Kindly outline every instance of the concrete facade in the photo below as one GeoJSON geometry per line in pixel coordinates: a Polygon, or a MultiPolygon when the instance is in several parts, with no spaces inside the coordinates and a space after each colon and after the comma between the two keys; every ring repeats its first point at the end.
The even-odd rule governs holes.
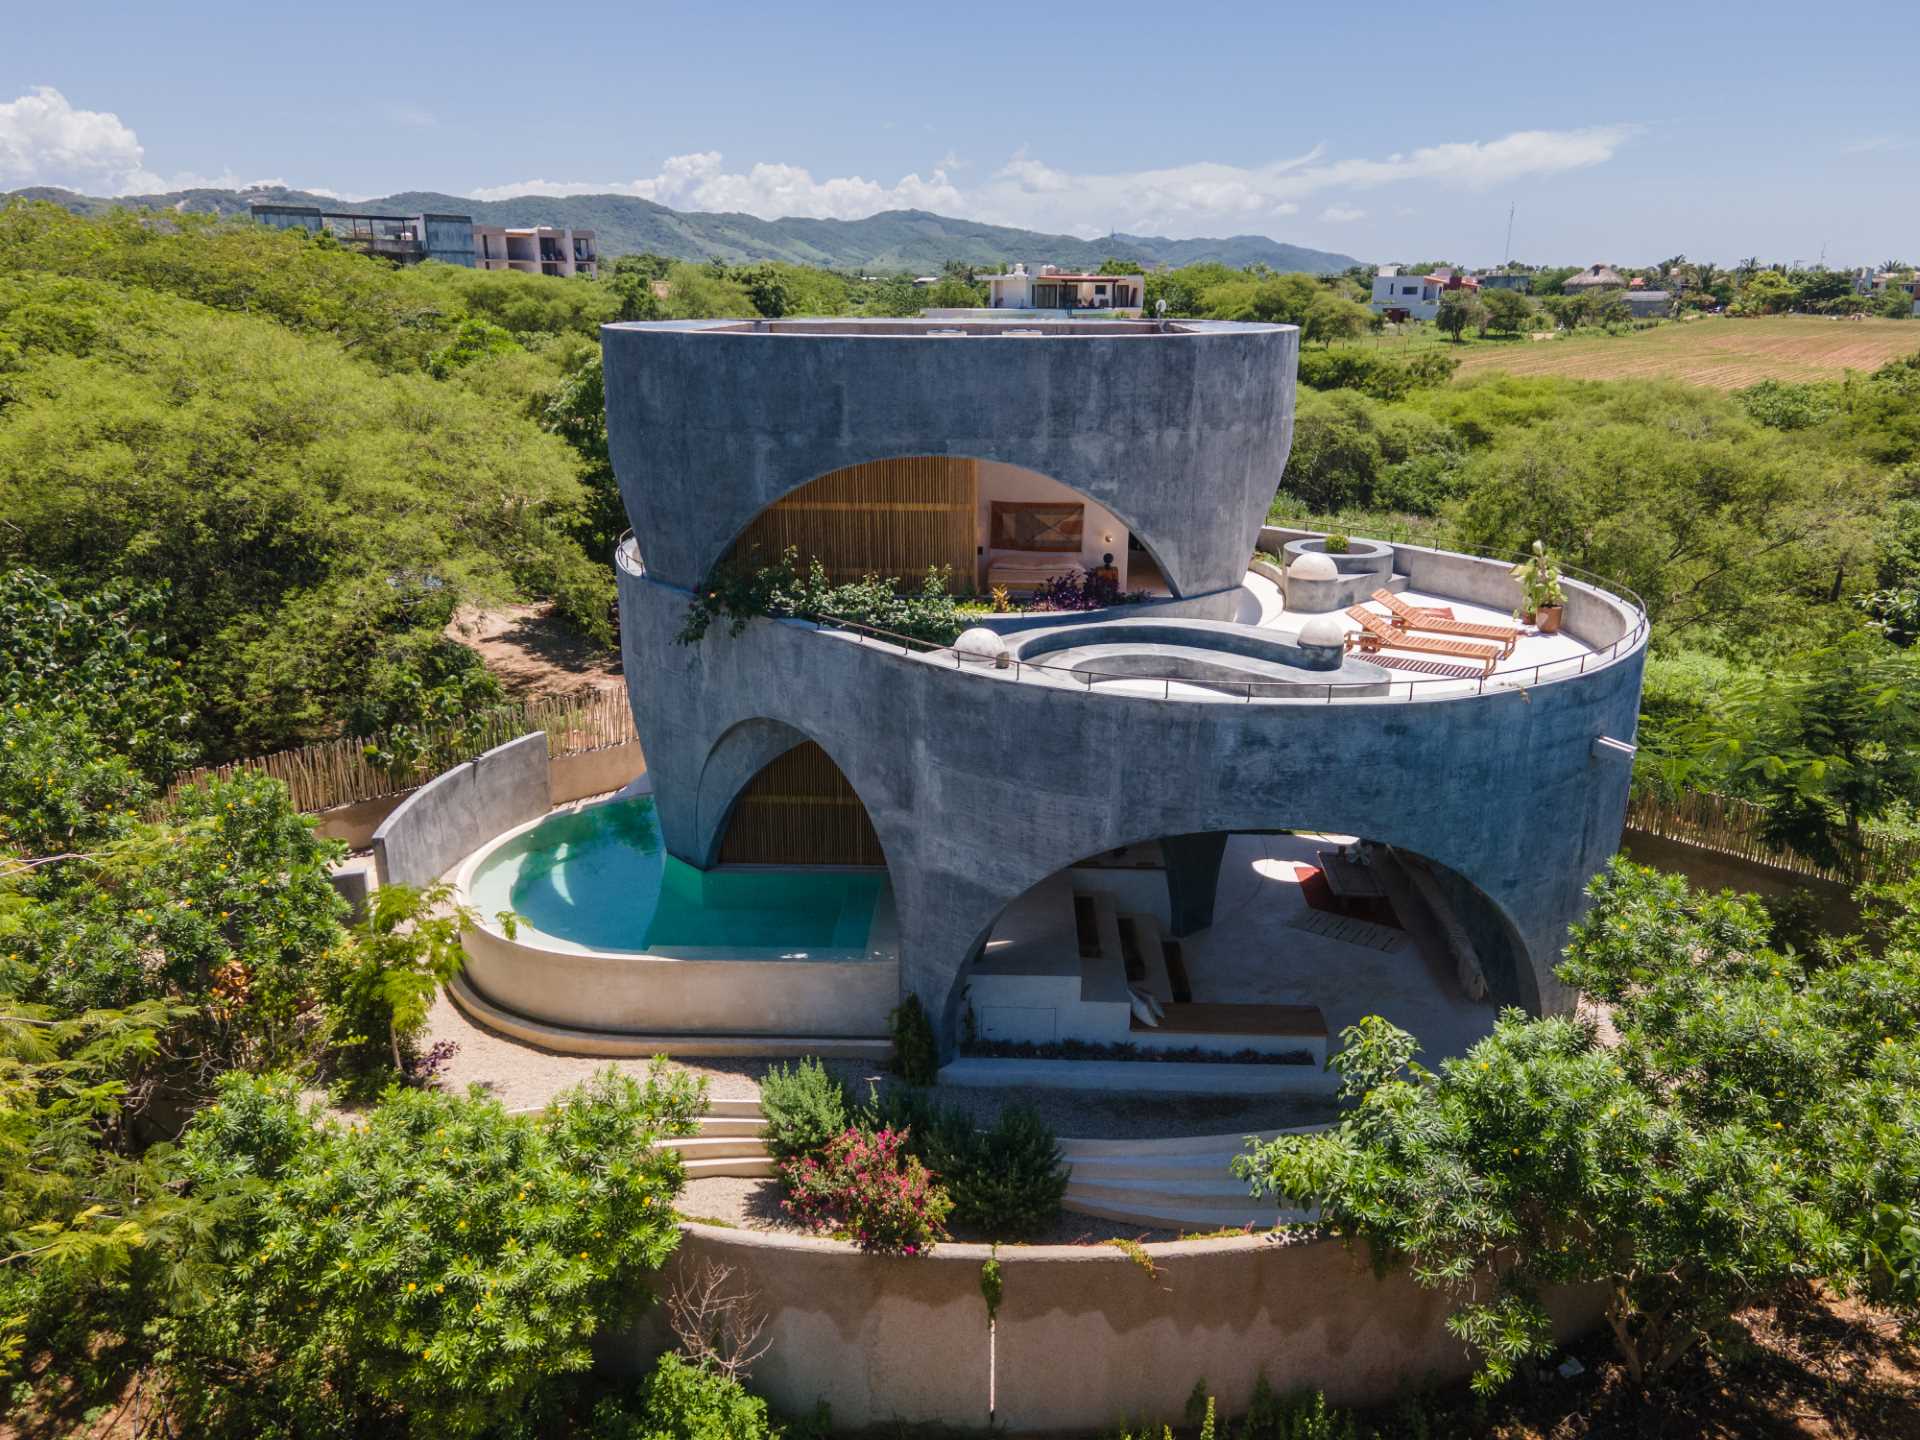
{"type": "MultiPolygon", "coordinates": [[[[731,1265],[768,1311],[770,1348],[754,1369],[754,1388],[786,1413],[805,1414],[824,1398],[839,1432],[919,1423],[986,1431],[992,1395],[995,1425],[1012,1434],[1110,1434],[1122,1420],[1177,1421],[1195,1382],[1204,1378],[1224,1417],[1243,1414],[1261,1375],[1279,1394],[1319,1388],[1335,1406],[1382,1403],[1431,1381],[1463,1377],[1472,1367],[1466,1348],[1443,1329],[1450,1302],[1394,1270],[1376,1277],[1363,1254],[1332,1241],[1278,1247],[1261,1236],[1143,1246],[1141,1260],[1110,1246],[1015,1246],[997,1251],[1004,1290],[991,1337],[980,1289],[981,1266],[992,1254],[985,1245],[943,1245],[922,1258],[872,1258],[834,1241],[686,1224],[677,1263],[731,1265]]],[[[1599,1291],[1566,1291],[1545,1297],[1560,1336],[1579,1334],[1599,1321],[1599,1291]]],[[[656,1306],[619,1358],[635,1368],[670,1344],[656,1306]]]]}
{"type": "Polygon", "coordinates": [[[819,475],[869,461],[919,455],[961,456],[1021,466],[1073,488],[1143,539],[1176,596],[1228,590],[1238,584],[1290,447],[1299,332],[1288,326],[1104,321],[936,326],[917,321],[688,321],[603,327],[610,448],[625,505],[652,575],[672,585],[697,586],[759,511],[819,475]]]}
{"type": "MultiPolygon", "coordinates": [[[[625,669],[668,851],[693,865],[712,865],[736,797],[762,766],[805,738],[819,743],[847,778],[869,813],[887,859],[899,923],[901,987],[916,992],[953,1043],[965,977],[1005,907],[1050,875],[1092,855],[1162,837],[1283,829],[1357,834],[1433,860],[1480,955],[1493,999],[1543,1013],[1572,1002],[1551,972],[1586,883],[1619,845],[1629,770],[1601,741],[1634,738],[1646,629],[1637,608],[1588,584],[1569,583],[1564,627],[1599,653],[1575,671],[1447,692],[1394,682],[1389,693],[1275,694],[1223,703],[1094,690],[1025,668],[961,667],[952,652],[920,653],[795,621],[754,621],[736,638],[718,624],[695,646],[675,643],[694,587],[758,510],[820,473],[870,459],[943,452],[1001,459],[1048,474],[1108,507],[1155,554],[1183,612],[1224,619],[1255,544],[1306,537],[1260,529],[1290,445],[1297,332],[1277,326],[1068,326],[1034,339],[982,332],[938,338],[919,325],[780,323],[611,326],[604,331],[611,450],[636,537],[617,556],[625,669]]],[[[1514,597],[1507,563],[1396,545],[1391,569],[1414,589],[1508,609],[1514,597]]],[[[1091,647],[1118,612],[1079,616],[1091,647]]]]}
{"type": "Polygon", "coordinates": [[[449,770],[413,792],[383,820],[371,837],[378,883],[424,887],[436,883],[452,866],[498,834],[546,814],[552,805],[547,736],[542,731],[506,743],[449,770]]]}

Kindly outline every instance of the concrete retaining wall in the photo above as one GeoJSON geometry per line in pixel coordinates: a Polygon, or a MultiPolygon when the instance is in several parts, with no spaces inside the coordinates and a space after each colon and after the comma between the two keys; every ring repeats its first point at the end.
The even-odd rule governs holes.
{"type": "MultiPolygon", "coordinates": [[[[992,1366],[998,1424],[1013,1435],[1099,1432],[1125,1419],[1176,1420],[1196,1381],[1204,1378],[1226,1414],[1243,1413],[1260,1374],[1279,1392],[1318,1388],[1339,1406],[1374,1403],[1471,1369],[1468,1354],[1442,1327],[1449,1303],[1396,1272],[1377,1279],[1363,1257],[1332,1241],[1282,1247],[1258,1237],[1145,1246],[1147,1265],[1114,1247],[1008,1247],[998,1251],[1004,1287],[990,1359],[987,1314],[978,1283],[988,1247],[951,1244],[923,1258],[873,1258],[831,1241],[694,1225],[683,1228],[682,1257],[734,1265],[763,1296],[773,1346],[754,1369],[753,1386],[787,1412],[807,1412],[822,1398],[831,1405],[835,1430],[929,1423],[984,1430],[992,1366]]],[[[1580,1291],[1550,1297],[1562,1335],[1581,1333],[1599,1321],[1599,1295],[1580,1291]]],[[[666,1345],[656,1309],[625,1358],[637,1363],[666,1345]]]]}
{"type": "Polygon", "coordinates": [[[377,828],[371,838],[379,883],[425,886],[435,883],[459,860],[496,835],[548,812],[552,805],[547,735],[538,731],[495,748],[448,771],[408,795],[377,828]]]}

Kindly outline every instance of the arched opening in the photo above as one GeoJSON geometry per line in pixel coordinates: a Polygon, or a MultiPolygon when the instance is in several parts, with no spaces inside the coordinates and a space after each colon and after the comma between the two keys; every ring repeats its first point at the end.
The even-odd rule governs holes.
{"type": "Polygon", "coordinates": [[[1460,1053],[1491,1030],[1500,1004],[1529,1004],[1511,929],[1492,922],[1499,908],[1456,873],[1389,845],[1315,832],[1271,830],[1157,837],[1085,859],[1051,875],[1008,905],[986,933],[955,986],[949,1010],[962,1054],[1096,1056],[1102,1051],[1200,1051],[1227,1058],[1323,1062],[1343,1028],[1375,1013],[1415,1035],[1429,1061],[1460,1053]]]}
{"type": "Polygon", "coordinates": [[[822,747],[805,739],[767,763],[737,795],[720,833],[717,857],[720,864],[859,866],[885,868],[885,856],[867,810],[848,780],[822,747]]]}
{"type": "Polygon", "coordinates": [[[875,575],[916,587],[929,570],[945,573],[952,594],[986,594],[1002,586],[1014,597],[1032,593],[1062,573],[1094,571],[1111,561],[1121,590],[1171,594],[1157,559],[1113,511],[1046,475],[1005,462],[955,456],[912,456],[872,461],[830,472],[804,484],[760,512],[733,541],[721,564],[731,568],[750,568],[794,548],[804,564],[816,559],[836,584],[875,575]]]}

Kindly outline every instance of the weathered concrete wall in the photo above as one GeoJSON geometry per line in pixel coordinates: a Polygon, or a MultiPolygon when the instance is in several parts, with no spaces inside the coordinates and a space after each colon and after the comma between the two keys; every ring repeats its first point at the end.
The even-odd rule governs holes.
{"type": "MultiPolygon", "coordinates": [[[[644,754],[637,740],[618,745],[551,757],[550,766],[552,789],[551,803],[557,805],[621,789],[645,772],[644,754]]],[[[409,790],[334,807],[316,813],[317,833],[325,838],[342,840],[354,851],[368,848],[378,827],[415,792],[409,790]]]]}
{"type": "Polygon", "coordinates": [[[324,838],[340,840],[356,851],[368,848],[379,825],[413,792],[409,790],[332,807],[316,813],[316,833],[324,838]]]}
{"type": "Polygon", "coordinates": [[[737,638],[717,627],[697,646],[673,644],[689,596],[654,580],[627,551],[619,576],[627,673],[650,677],[633,695],[635,721],[649,757],[663,834],[671,852],[699,865],[712,853],[731,798],[758,765],[738,737],[764,733],[782,749],[796,733],[820,743],[866,804],[887,857],[901,926],[902,982],[951,1023],[956,982],[1005,905],[1050,874],[1094,854],[1166,835],[1269,829],[1315,829],[1363,835],[1439,860],[1489,899],[1522,953],[1497,1001],[1552,1011],[1570,1003],[1550,974],[1569,922],[1584,908],[1583,885],[1617,849],[1627,799],[1627,768],[1593,756],[1593,741],[1635,735],[1643,640],[1579,677],[1441,698],[1214,704],[1058,688],[1004,671],[965,669],[793,622],[755,621],[737,638]]]}
{"type": "MultiPolygon", "coordinates": [[[[1329,1241],[1290,1247],[1250,1237],[1145,1246],[1154,1272],[1113,1247],[1007,1247],[998,1252],[1004,1287],[992,1349],[998,1424],[1013,1435],[1104,1432],[1124,1419],[1177,1420],[1195,1383],[1203,1377],[1227,1414],[1243,1413],[1260,1374],[1279,1392],[1321,1388],[1334,1405],[1372,1404],[1471,1369],[1467,1351],[1442,1328],[1448,1302],[1395,1272],[1377,1279],[1363,1257],[1329,1241]]],[[[769,1310],[771,1348],[754,1370],[754,1386],[783,1410],[801,1414],[828,1400],[836,1430],[928,1423],[986,1429],[990,1365],[987,1314],[978,1284],[987,1246],[949,1245],[921,1258],[870,1258],[832,1241],[693,1225],[684,1227],[680,1256],[737,1266],[769,1310]]],[[[1563,1337],[1590,1329],[1600,1316],[1596,1295],[1567,1292],[1549,1300],[1563,1337]]],[[[666,1345],[656,1309],[622,1361],[636,1364],[666,1345]]]]}
{"type": "Polygon", "coordinates": [[[540,732],[510,741],[448,771],[411,793],[380,825],[371,837],[380,884],[431,885],[466,855],[497,834],[546,813],[551,807],[547,735],[540,732]]]}
{"type": "Polygon", "coordinates": [[[1187,596],[1237,585],[1290,448],[1299,331],[1289,326],[1180,322],[1171,334],[1105,321],[1068,325],[1062,338],[1033,339],[1001,334],[929,335],[924,321],[754,325],[720,321],[603,326],[610,446],[625,505],[650,569],[670,584],[696,585],[757,513],[798,486],[832,470],[879,459],[928,454],[963,456],[1021,466],[1061,482],[1108,509],[1152,551],[1175,593],[1187,596]]]}
{"type": "Polygon", "coordinates": [[[637,740],[604,748],[551,757],[550,765],[551,803],[556,806],[622,789],[647,772],[642,748],[637,740]]]}

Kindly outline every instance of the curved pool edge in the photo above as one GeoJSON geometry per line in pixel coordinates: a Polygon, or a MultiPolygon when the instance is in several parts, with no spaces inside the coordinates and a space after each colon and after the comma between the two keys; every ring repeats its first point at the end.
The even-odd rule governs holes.
{"type": "MultiPolygon", "coordinates": [[[[465,982],[482,1002],[537,1025],[613,1036],[786,1038],[798,1036],[871,1040],[887,1034],[887,1017],[898,1002],[899,933],[891,886],[883,882],[876,898],[866,946],[860,950],[822,950],[802,956],[776,950],[686,948],[680,953],[556,949],[503,934],[487,915],[462,928],[465,982]]],[[[450,876],[456,903],[470,908],[472,877],[494,851],[555,815],[620,798],[606,797],[555,810],[495,835],[461,861],[450,876]]]]}

